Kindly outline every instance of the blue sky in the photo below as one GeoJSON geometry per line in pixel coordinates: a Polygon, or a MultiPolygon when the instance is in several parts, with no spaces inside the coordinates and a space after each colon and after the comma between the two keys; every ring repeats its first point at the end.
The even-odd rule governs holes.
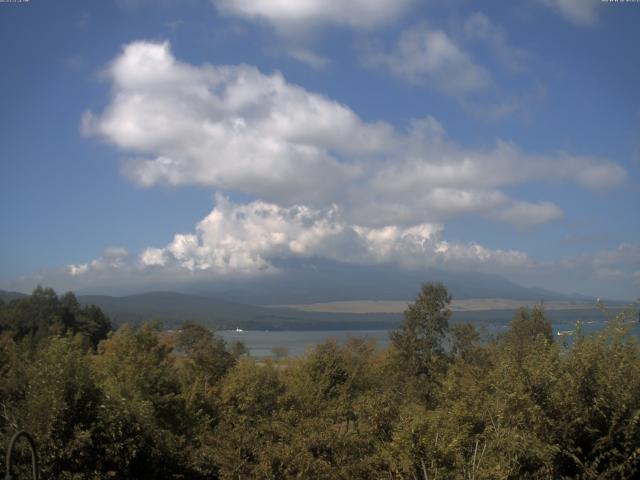
{"type": "Polygon", "coordinates": [[[287,274],[274,266],[276,259],[322,258],[353,264],[393,264],[409,269],[436,268],[497,273],[526,285],[631,299],[640,293],[640,89],[639,36],[640,4],[561,0],[526,0],[516,2],[345,0],[338,2],[311,0],[268,2],[260,0],[122,0],[49,2],[34,0],[21,3],[0,3],[0,159],[0,200],[3,230],[0,239],[0,288],[29,291],[37,282],[65,288],[105,288],[123,281],[150,286],[159,279],[202,279],[287,274]]]}

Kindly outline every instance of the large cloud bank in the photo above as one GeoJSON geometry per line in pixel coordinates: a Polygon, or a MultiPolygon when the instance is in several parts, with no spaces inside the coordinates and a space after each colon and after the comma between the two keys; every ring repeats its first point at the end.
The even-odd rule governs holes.
{"type": "Polygon", "coordinates": [[[215,209],[197,225],[194,233],[176,234],[171,242],[163,248],[147,248],[133,261],[126,250],[119,248],[108,249],[102,257],[89,263],[69,266],[69,273],[74,276],[127,269],[131,272],[159,268],[173,272],[213,272],[217,274],[252,274],[274,272],[272,260],[296,258],[302,259],[319,257],[345,263],[372,264],[388,263],[413,268],[440,266],[481,269],[486,266],[507,271],[529,265],[530,261],[526,254],[516,251],[491,250],[474,243],[466,244],[448,242],[442,238],[443,227],[439,224],[425,223],[404,228],[393,225],[377,228],[351,224],[345,221],[338,206],[322,210],[301,206],[283,207],[258,200],[239,206],[218,194],[215,209]]]}
{"type": "Polygon", "coordinates": [[[197,225],[195,232],[176,235],[167,246],[149,248],[134,260],[117,255],[70,267],[72,275],[86,275],[93,270],[127,267],[227,273],[273,271],[272,258],[319,257],[358,263],[390,262],[410,266],[450,265],[473,268],[485,265],[506,269],[523,267],[531,262],[523,252],[491,250],[480,245],[445,241],[441,222],[451,217],[472,214],[497,222],[505,222],[523,228],[555,220],[564,215],[560,207],[543,198],[533,201],[516,198],[506,193],[509,186],[533,182],[572,183],[587,189],[611,188],[626,182],[626,170],[610,160],[561,152],[543,154],[526,152],[511,142],[499,140],[489,148],[473,149],[456,144],[437,121],[430,117],[413,120],[405,130],[381,121],[366,121],[344,104],[287,82],[280,73],[264,73],[248,65],[190,65],[175,58],[168,42],[133,42],[106,67],[105,74],[112,86],[112,98],[102,113],[85,112],[81,130],[118,148],[123,154],[123,173],[139,185],[201,185],[219,192],[214,210],[197,225]],[[244,205],[227,200],[239,193],[251,199],[244,205]]]}
{"type": "Polygon", "coordinates": [[[548,155],[529,154],[508,141],[499,141],[491,148],[469,150],[450,140],[442,126],[431,117],[413,121],[405,131],[383,122],[367,122],[345,105],[287,82],[279,73],[265,74],[250,66],[193,66],[176,60],[168,43],[132,42],[108,67],[106,73],[113,86],[113,100],[101,114],[84,113],[83,132],[96,135],[125,152],[124,173],[139,184],[204,185],[223,192],[239,192],[284,206],[299,204],[321,207],[339,203],[349,220],[367,224],[387,224],[389,220],[406,225],[440,220],[449,216],[473,212],[508,222],[515,207],[521,224],[534,224],[560,217],[560,208],[548,202],[529,203],[508,197],[501,188],[528,182],[571,182],[587,188],[610,188],[626,181],[625,169],[608,160],[559,152],[548,155]]]}

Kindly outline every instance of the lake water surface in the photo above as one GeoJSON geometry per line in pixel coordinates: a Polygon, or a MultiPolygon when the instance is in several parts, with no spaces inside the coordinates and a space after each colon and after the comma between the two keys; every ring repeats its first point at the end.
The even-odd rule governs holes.
{"type": "MultiPolygon", "coordinates": [[[[317,331],[241,331],[229,330],[217,332],[228,342],[237,341],[242,341],[249,350],[251,357],[262,357],[271,356],[273,347],[283,347],[287,349],[290,356],[298,356],[303,354],[309,349],[320,343],[332,338],[342,343],[350,336],[360,337],[374,340],[379,348],[383,348],[389,345],[389,329],[381,330],[339,330],[317,331]]],[[[482,332],[485,339],[503,333],[508,327],[508,322],[502,321],[484,321],[480,322],[471,322],[482,332]]],[[[565,339],[570,344],[572,340],[572,335],[558,336],[556,332],[569,332],[575,330],[576,320],[572,318],[552,319],[554,336],[559,340],[565,339]]],[[[601,330],[608,324],[606,319],[590,319],[583,322],[582,330],[585,335],[601,330]]],[[[634,323],[631,333],[640,339],[640,323],[634,323]]]]}

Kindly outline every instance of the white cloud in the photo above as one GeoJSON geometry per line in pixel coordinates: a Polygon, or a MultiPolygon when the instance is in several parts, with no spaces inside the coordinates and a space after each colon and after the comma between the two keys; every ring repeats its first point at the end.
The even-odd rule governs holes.
{"type": "Polygon", "coordinates": [[[510,198],[499,189],[508,186],[533,182],[556,183],[572,182],[589,189],[604,189],[624,183],[627,178],[626,171],[618,165],[605,159],[572,155],[562,152],[550,155],[530,155],[512,143],[498,140],[495,146],[483,150],[462,148],[448,138],[439,124],[433,118],[414,122],[403,145],[405,150],[401,161],[388,163],[377,168],[365,185],[355,190],[354,196],[359,199],[369,198],[374,200],[353,202],[356,218],[364,217],[375,218],[381,222],[393,221],[411,223],[420,214],[422,219],[438,220],[455,215],[472,213],[479,214],[496,221],[502,221],[520,226],[535,225],[560,218],[563,214],[559,207],[548,201],[529,203],[510,198]]]}
{"type": "Polygon", "coordinates": [[[600,268],[619,268],[627,271],[634,270],[640,270],[640,244],[632,244],[624,243],[612,250],[601,251],[593,257],[593,266],[600,268]]]}
{"type": "Polygon", "coordinates": [[[554,10],[576,25],[583,26],[591,26],[597,23],[598,19],[598,11],[601,0],[537,0],[541,3],[554,10]]]}
{"type": "Polygon", "coordinates": [[[576,184],[591,189],[616,187],[627,180],[626,170],[607,159],[574,155],[564,152],[543,155],[526,153],[513,143],[498,140],[492,148],[465,148],[452,141],[438,122],[430,117],[412,122],[406,132],[383,122],[366,122],[346,106],[287,82],[279,72],[267,75],[250,66],[194,66],[178,61],[172,54],[168,43],[134,42],[127,47],[104,71],[113,84],[113,99],[102,114],[84,113],[80,127],[85,134],[96,135],[119,148],[127,159],[123,163],[123,172],[139,185],[204,185],[229,194],[240,193],[283,207],[298,205],[326,209],[336,203],[348,223],[365,227],[404,226],[438,222],[455,215],[473,214],[522,226],[539,224],[560,217],[561,209],[544,198],[528,204],[505,194],[503,187],[534,182],[576,184]]]}
{"type": "Polygon", "coordinates": [[[485,15],[479,12],[476,12],[469,16],[462,26],[462,30],[466,38],[475,41],[483,41],[488,45],[494,55],[502,65],[513,71],[520,71],[526,68],[526,62],[528,58],[527,52],[520,48],[509,45],[505,29],[495,24],[485,15]]]}
{"type": "Polygon", "coordinates": [[[404,31],[391,51],[386,52],[378,46],[372,45],[365,47],[362,60],[369,67],[384,67],[393,75],[412,83],[426,85],[451,95],[458,95],[485,89],[493,83],[490,73],[483,67],[474,63],[470,55],[448,35],[442,31],[421,26],[404,31]]]}
{"type": "Polygon", "coordinates": [[[378,41],[360,42],[360,60],[365,67],[381,69],[410,84],[426,87],[456,98],[465,111],[483,119],[497,120],[516,115],[527,117],[544,96],[544,89],[539,86],[531,85],[518,92],[511,91],[513,87],[500,82],[500,76],[493,76],[500,70],[511,74],[520,73],[527,69],[527,64],[531,57],[528,52],[509,43],[505,29],[480,12],[475,12],[462,21],[451,22],[446,31],[425,23],[403,30],[393,45],[387,47],[378,41]],[[484,63],[477,60],[481,57],[475,54],[480,50],[487,51],[482,57],[484,63]],[[486,65],[496,66],[492,72],[486,65]]]}
{"type": "Polygon", "coordinates": [[[417,270],[433,267],[450,270],[498,273],[524,284],[569,293],[580,291],[598,296],[629,299],[638,298],[640,290],[640,243],[627,243],[591,254],[546,261],[535,260],[519,250],[492,249],[474,242],[468,243],[445,240],[443,226],[439,224],[422,224],[406,228],[392,225],[376,228],[353,225],[346,222],[338,207],[322,210],[300,207],[283,208],[263,202],[235,205],[218,196],[216,208],[196,226],[195,232],[177,235],[166,247],[147,249],[135,258],[124,249],[109,249],[98,259],[82,264],[68,266],[64,272],[47,271],[2,287],[26,291],[38,283],[63,285],[67,288],[99,288],[106,285],[173,285],[185,281],[201,280],[208,281],[250,276],[286,273],[275,268],[276,260],[320,257],[359,265],[391,264],[417,270]]]}
{"type": "Polygon", "coordinates": [[[168,274],[197,274],[201,272],[216,276],[227,275],[255,275],[277,271],[272,262],[277,259],[306,258],[318,257],[353,264],[374,264],[389,263],[415,269],[437,266],[496,270],[506,271],[528,265],[530,261],[525,253],[514,251],[492,250],[475,243],[450,242],[442,239],[443,229],[441,224],[425,223],[405,228],[397,225],[387,225],[377,228],[351,224],[344,217],[339,207],[335,206],[325,209],[316,209],[300,205],[285,208],[271,203],[256,201],[242,205],[234,204],[218,194],[214,210],[196,225],[195,233],[178,233],[169,244],[162,248],[147,248],[134,260],[125,249],[108,249],[100,258],[84,264],[68,266],[68,272],[72,277],[89,278],[122,272],[129,274],[142,274],[147,271],[168,274]]]}
{"type": "Polygon", "coordinates": [[[273,257],[286,257],[294,255],[306,256],[321,255],[331,257],[333,253],[325,248],[328,242],[341,235],[344,227],[336,218],[336,209],[321,211],[302,206],[285,208],[272,204],[258,201],[239,206],[232,204],[223,197],[217,195],[216,208],[198,224],[194,234],[177,234],[169,245],[162,249],[147,249],[141,256],[142,265],[176,266],[190,271],[199,270],[210,270],[223,273],[232,272],[255,272],[272,268],[268,260],[273,257]]]}
{"type": "Polygon", "coordinates": [[[130,255],[127,249],[122,247],[109,247],[103,252],[102,256],[87,263],[79,264],[73,264],[68,266],[68,274],[74,277],[79,277],[90,273],[95,275],[96,273],[101,274],[129,269],[130,265],[130,255]]]}
{"type": "Polygon", "coordinates": [[[164,182],[175,185],[196,184],[243,192],[282,202],[295,200],[313,201],[330,196],[358,173],[358,167],[339,158],[384,151],[392,133],[392,128],[383,123],[366,125],[347,107],[286,82],[280,73],[265,75],[249,65],[195,67],[176,61],[167,43],[136,42],[127,46],[122,54],[111,63],[106,72],[113,82],[115,94],[107,110],[98,118],[89,113],[83,116],[82,131],[97,134],[121,149],[131,153],[133,158],[124,163],[124,173],[139,184],[148,185],[164,182]]]}
{"type": "Polygon", "coordinates": [[[308,49],[304,48],[297,47],[295,48],[289,48],[287,51],[288,55],[297,60],[308,65],[316,70],[322,70],[326,68],[329,64],[329,59],[318,54],[308,49]]]}
{"type": "Polygon", "coordinates": [[[442,242],[439,247],[438,251],[442,256],[444,265],[452,264],[462,269],[467,270],[474,269],[479,271],[500,272],[509,272],[526,270],[531,267],[533,263],[526,253],[515,250],[492,250],[476,243],[466,244],[442,242]]]}
{"type": "Polygon", "coordinates": [[[514,202],[513,204],[495,213],[495,219],[509,224],[525,227],[542,224],[562,218],[563,214],[562,210],[557,206],[550,202],[531,203],[529,202],[514,202]]]}
{"type": "Polygon", "coordinates": [[[573,155],[563,152],[547,155],[534,155],[524,152],[514,143],[500,140],[491,148],[482,150],[461,148],[444,135],[433,136],[433,118],[413,123],[407,142],[408,156],[406,161],[388,165],[378,171],[375,183],[384,188],[396,191],[414,188],[425,185],[445,187],[461,186],[465,187],[490,188],[536,181],[549,182],[574,182],[584,187],[594,189],[605,189],[620,185],[626,181],[627,177],[626,171],[619,165],[603,158],[573,155]]]}
{"type": "Polygon", "coordinates": [[[298,31],[311,26],[329,24],[359,28],[371,28],[390,23],[405,13],[415,0],[212,0],[221,13],[250,19],[264,20],[275,26],[279,30],[285,32],[298,31]]]}

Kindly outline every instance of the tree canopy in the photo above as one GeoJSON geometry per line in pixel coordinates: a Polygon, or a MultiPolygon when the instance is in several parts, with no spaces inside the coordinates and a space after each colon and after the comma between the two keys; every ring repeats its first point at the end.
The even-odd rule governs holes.
{"type": "Polygon", "coordinates": [[[450,295],[442,284],[425,284],[385,350],[362,338],[323,342],[300,357],[252,358],[239,345],[228,345],[218,334],[189,321],[178,331],[163,331],[158,323],[121,327],[111,332],[109,321],[95,308],[80,306],[72,293],[58,297],[53,290],[38,288],[30,298],[0,305],[0,455],[14,431],[25,428],[36,437],[44,478],[71,479],[295,479],[403,479],[636,478],[640,468],[640,349],[637,338],[629,334],[624,315],[612,320],[602,331],[586,337],[578,329],[572,345],[558,345],[551,333],[551,324],[541,307],[517,311],[503,336],[484,340],[471,324],[451,324],[450,295]]]}

